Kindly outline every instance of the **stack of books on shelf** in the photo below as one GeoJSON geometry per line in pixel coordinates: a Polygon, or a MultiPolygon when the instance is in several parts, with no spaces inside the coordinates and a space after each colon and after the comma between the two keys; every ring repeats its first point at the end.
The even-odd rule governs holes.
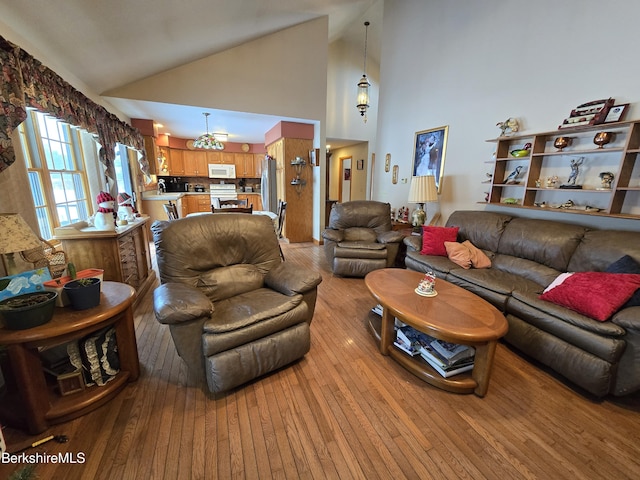
{"type": "Polygon", "coordinates": [[[397,329],[394,345],[406,353],[412,356],[419,355],[437,371],[441,375],[446,378],[465,372],[472,370],[474,365],[475,349],[471,346],[456,344],[437,339],[417,330],[408,325],[397,329]]]}

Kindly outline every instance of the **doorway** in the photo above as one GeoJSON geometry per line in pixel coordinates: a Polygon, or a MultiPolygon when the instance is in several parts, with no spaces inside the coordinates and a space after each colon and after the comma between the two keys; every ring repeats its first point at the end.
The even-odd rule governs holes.
{"type": "Polygon", "coordinates": [[[339,195],[339,199],[340,203],[352,200],[351,199],[351,193],[352,158],[351,156],[347,157],[340,157],[340,172],[339,195]]]}

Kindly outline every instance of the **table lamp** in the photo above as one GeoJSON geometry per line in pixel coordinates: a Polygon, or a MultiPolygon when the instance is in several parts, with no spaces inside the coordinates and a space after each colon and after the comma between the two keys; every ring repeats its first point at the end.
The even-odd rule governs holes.
{"type": "Polygon", "coordinates": [[[413,176],[411,181],[408,201],[411,203],[418,203],[418,208],[412,213],[412,224],[417,230],[426,222],[426,213],[423,208],[425,202],[430,202],[437,201],[437,188],[435,182],[435,178],[432,174],[427,176],[413,176]]]}
{"type": "Polygon", "coordinates": [[[4,255],[6,259],[5,267],[8,275],[14,275],[20,272],[15,264],[14,253],[39,247],[41,246],[41,242],[39,238],[19,214],[13,213],[0,213],[0,254],[4,255]]]}

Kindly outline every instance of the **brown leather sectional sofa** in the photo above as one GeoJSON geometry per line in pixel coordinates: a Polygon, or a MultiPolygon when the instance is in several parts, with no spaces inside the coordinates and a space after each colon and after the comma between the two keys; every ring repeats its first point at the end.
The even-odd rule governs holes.
{"type": "Polygon", "coordinates": [[[407,253],[405,261],[407,268],[418,271],[432,270],[438,277],[472,291],[504,312],[509,324],[509,331],[504,340],[523,352],[551,368],[595,396],[601,397],[610,394],[618,396],[627,395],[640,389],[640,306],[623,308],[606,321],[598,321],[559,305],[540,299],[538,295],[562,272],[605,271],[610,265],[627,254],[640,264],[640,232],[599,230],[557,221],[521,218],[494,212],[476,211],[456,211],[448,218],[446,226],[459,226],[458,241],[469,240],[491,258],[492,266],[488,269],[464,269],[445,257],[421,255],[421,236],[406,237],[407,253]]]}

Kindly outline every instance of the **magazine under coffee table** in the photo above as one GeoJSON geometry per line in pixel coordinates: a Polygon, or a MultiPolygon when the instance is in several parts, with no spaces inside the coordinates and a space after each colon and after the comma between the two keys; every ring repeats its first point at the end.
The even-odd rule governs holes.
{"type": "Polygon", "coordinates": [[[415,289],[424,274],[408,270],[391,268],[372,271],[365,278],[365,285],[383,308],[381,321],[370,320],[369,325],[372,332],[380,342],[380,352],[384,355],[389,355],[409,371],[430,384],[455,393],[473,393],[482,397],[487,393],[497,340],[505,335],[508,329],[508,324],[503,314],[485,300],[462,288],[440,279],[436,279],[436,290],[439,294],[434,297],[424,297],[415,293],[415,289]],[[473,371],[446,378],[442,377],[424,359],[409,356],[393,345],[395,334],[394,328],[395,318],[432,337],[449,342],[474,346],[476,351],[473,371]]]}

